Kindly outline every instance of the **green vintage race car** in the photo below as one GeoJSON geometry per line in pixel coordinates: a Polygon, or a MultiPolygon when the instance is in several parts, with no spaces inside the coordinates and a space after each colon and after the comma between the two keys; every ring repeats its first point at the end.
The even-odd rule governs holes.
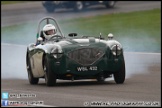
{"type": "Polygon", "coordinates": [[[38,84],[39,80],[39,78],[44,78],[47,86],[52,86],[56,84],[57,79],[69,80],[90,79],[97,79],[97,81],[104,81],[106,78],[114,76],[114,79],[117,84],[121,84],[124,83],[125,79],[125,62],[124,58],[122,45],[117,41],[113,39],[113,35],[111,33],[108,35],[108,39],[106,39],[102,38],[101,33],[98,37],[88,36],[80,36],[79,37],[77,33],[69,33],[68,36],[64,36],[57,22],[54,18],[50,17],[46,17],[41,20],[40,21],[38,25],[37,41],[38,45],[34,43],[30,44],[27,47],[26,58],[26,63],[27,67],[28,77],[30,84],[38,84]],[[39,42],[38,37],[43,37],[41,26],[41,25],[48,24],[50,23],[54,23],[57,28],[58,35],[52,37],[47,41],[40,41],[39,42]]]}

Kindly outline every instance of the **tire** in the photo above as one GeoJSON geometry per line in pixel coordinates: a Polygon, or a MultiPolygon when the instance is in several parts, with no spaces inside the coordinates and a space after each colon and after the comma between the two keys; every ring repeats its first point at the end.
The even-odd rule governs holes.
{"type": "Polygon", "coordinates": [[[81,11],[84,9],[84,5],[82,1],[76,1],[74,4],[74,11],[78,11],[76,12],[81,11]]]}
{"type": "Polygon", "coordinates": [[[39,78],[34,78],[32,72],[31,65],[28,52],[27,51],[26,59],[26,63],[28,75],[28,79],[30,84],[35,85],[33,84],[38,84],[39,80],[39,78]]]}
{"type": "Polygon", "coordinates": [[[43,63],[43,69],[45,73],[45,81],[47,86],[54,86],[56,83],[56,76],[51,70],[49,66],[48,60],[47,56],[44,56],[43,63]]]}
{"type": "Polygon", "coordinates": [[[109,8],[113,8],[115,5],[115,1],[107,1],[105,4],[106,7],[109,8]]]}
{"type": "Polygon", "coordinates": [[[125,63],[124,60],[121,68],[118,72],[115,72],[114,75],[114,79],[117,84],[121,84],[124,83],[125,79],[125,63]]]}

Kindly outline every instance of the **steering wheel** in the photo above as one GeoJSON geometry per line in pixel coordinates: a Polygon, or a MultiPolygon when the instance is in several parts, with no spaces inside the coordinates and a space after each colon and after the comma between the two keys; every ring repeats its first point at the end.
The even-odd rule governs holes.
{"type": "Polygon", "coordinates": [[[63,38],[63,37],[59,35],[56,35],[52,36],[49,40],[49,41],[54,40],[58,41],[58,40],[63,38]]]}

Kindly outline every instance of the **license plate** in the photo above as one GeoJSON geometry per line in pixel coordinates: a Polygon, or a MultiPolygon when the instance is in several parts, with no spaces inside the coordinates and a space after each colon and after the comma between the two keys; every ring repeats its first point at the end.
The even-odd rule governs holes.
{"type": "Polygon", "coordinates": [[[97,71],[98,67],[97,69],[97,66],[80,66],[82,67],[77,67],[77,71],[97,71]]]}

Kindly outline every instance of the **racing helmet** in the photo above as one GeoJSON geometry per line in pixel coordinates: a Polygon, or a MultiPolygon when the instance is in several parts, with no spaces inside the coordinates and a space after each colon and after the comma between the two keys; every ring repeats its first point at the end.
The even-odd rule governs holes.
{"type": "Polygon", "coordinates": [[[48,24],[44,26],[43,29],[43,33],[44,37],[48,40],[49,39],[56,34],[57,31],[54,25],[50,24],[48,24]],[[49,32],[50,32],[50,33],[49,34],[49,32]]]}

